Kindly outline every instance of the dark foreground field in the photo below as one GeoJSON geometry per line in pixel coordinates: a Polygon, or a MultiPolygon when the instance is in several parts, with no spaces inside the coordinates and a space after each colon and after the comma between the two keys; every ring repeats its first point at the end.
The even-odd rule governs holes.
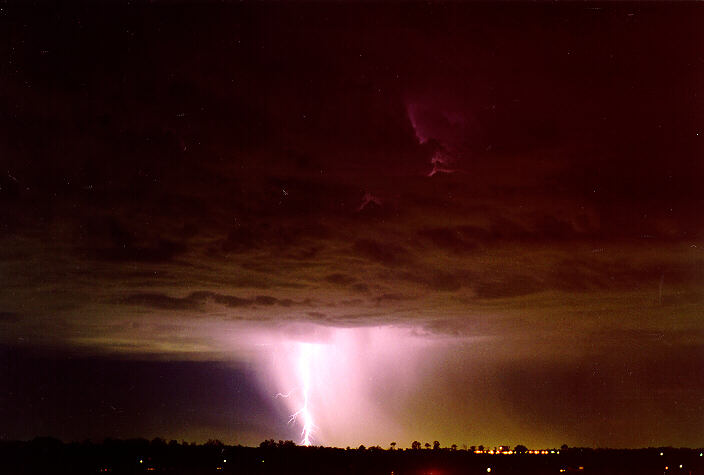
{"type": "Polygon", "coordinates": [[[562,450],[560,454],[541,455],[523,454],[501,455],[477,454],[463,450],[424,450],[342,449],[318,447],[298,447],[288,443],[255,448],[238,446],[227,446],[214,441],[203,445],[168,443],[162,441],[132,440],[126,441],[108,440],[100,444],[86,443],[64,444],[54,439],[36,439],[29,442],[0,442],[0,473],[13,474],[127,474],[150,473],[181,474],[410,474],[548,474],[571,473],[600,474],[704,474],[704,459],[700,449],[655,448],[636,450],[604,450],[576,449],[562,450]]]}

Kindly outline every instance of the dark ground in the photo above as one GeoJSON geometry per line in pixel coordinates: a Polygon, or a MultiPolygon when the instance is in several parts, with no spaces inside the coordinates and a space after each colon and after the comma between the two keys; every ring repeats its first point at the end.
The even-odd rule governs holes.
{"type": "Polygon", "coordinates": [[[301,474],[305,473],[346,474],[543,474],[558,473],[623,474],[704,474],[704,457],[700,456],[701,449],[654,448],[634,450],[585,449],[573,448],[554,455],[499,455],[477,454],[464,450],[424,450],[342,449],[318,447],[300,447],[287,443],[258,448],[224,445],[216,441],[202,445],[170,443],[157,439],[151,442],[142,439],[125,441],[107,440],[99,445],[89,442],[65,444],[55,439],[42,438],[27,442],[0,442],[1,472],[8,474],[82,474],[103,473],[126,474],[149,473],[190,474],[228,473],[249,474],[301,474]]]}

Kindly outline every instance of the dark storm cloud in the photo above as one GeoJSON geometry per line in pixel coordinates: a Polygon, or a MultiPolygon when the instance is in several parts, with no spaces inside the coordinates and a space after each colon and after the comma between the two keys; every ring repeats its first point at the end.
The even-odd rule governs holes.
{"type": "Polygon", "coordinates": [[[422,229],[418,231],[418,235],[422,238],[427,240],[434,245],[440,248],[456,253],[463,253],[472,251],[477,247],[476,236],[474,232],[474,228],[460,227],[447,227],[445,228],[438,228],[422,229]]]}
{"type": "Polygon", "coordinates": [[[384,293],[386,294],[379,295],[373,298],[373,301],[378,305],[389,302],[402,302],[416,299],[412,296],[399,293],[384,293]]]}
{"type": "Polygon", "coordinates": [[[335,274],[330,274],[325,277],[325,281],[338,285],[343,285],[343,286],[351,284],[357,280],[353,277],[342,273],[333,273],[335,274]]]}
{"type": "Polygon", "coordinates": [[[533,214],[521,216],[517,219],[510,219],[498,216],[489,216],[493,220],[486,227],[470,225],[418,229],[418,235],[422,240],[447,251],[461,254],[473,251],[479,247],[518,242],[527,244],[534,243],[542,244],[583,241],[603,238],[608,236],[600,236],[593,227],[585,213],[578,213],[574,216],[567,217],[533,214]]]}
{"type": "MultiPolygon", "coordinates": [[[[701,286],[704,281],[701,261],[692,258],[684,262],[653,261],[645,263],[638,263],[624,257],[614,258],[597,257],[605,250],[596,249],[589,252],[582,252],[580,257],[524,265],[522,269],[495,271],[493,279],[482,276],[477,277],[478,282],[473,287],[478,298],[498,298],[517,297],[543,291],[580,292],[617,290],[626,291],[643,288],[650,289],[657,300],[657,291],[661,285],[674,286],[678,288],[695,288],[701,286]]],[[[686,290],[685,294],[696,300],[696,295],[686,290]]]]}
{"type": "MultiPolygon", "coordinates": [[[[611,102],[609,80],[625,88],[636,75],[614,76],[612,59],[561,24],[557,32],[531,27],[536,43],[524,44],[506,23],[484,32],[448,27],[432,41],[423,40],[413,31],[437,28],[424,24],[418,11],[398,20],[380,16],[396,34],[359,24],[368,35],[349,42],[349,26],[333,15],[329,24],[308,11],[328,40],[321,44],[279,12],[266,15],[247,10],[259,23],[242,19],[228,23],[198,12],[208,35],[182,28],[185,18],[158,19],[147,9],[145,22],[158,22],[160,34],[143,26],[140,15],[124,14],[126,29],[116,27],[109,16],[94,14],[88,26],[79,28],[70,15],[60,25],[64,34],[45,52],[47,18],[16,32],[18,39],[31,41],[18,52],[18,72],[4,77],[5,101],[14,107],[15,140],[4,140],[13,162],[3,190],[13,201],[13,218],[26,213],[23,223],[11,227],[16,235],[49,221],[71,228],[66,253],[113,263],[175,264],[182,273],[197,258],[216,268],[226,259],[260,275],[229,277],[227,281],[262,286],[273,273],[304,274],[316,266],[326,276],[343,275],[332,256],[342,247],[371,262],[399,269],[400,280],[444,293],[472,289],[478,298],[520,297],[545,290],[576,291],[633,287],[632,281],[652,275],[598,265],[550,257],[542,266],[528,263],[525,270],[481,264],[475,275],[426,260],[422,253],[433,247],[470,259],[489,249],[510,253],[522,244],[566,246],[581,240],[593,240],[596,249],[616,237],[697,235],[687,210],[700,194],[686,179],[698,176],[690,152],[698,147],[691,137],[681,142],[670,161],[674,176],[662,167],[647,171],[657,161],[649,151],[638,165],[614,153],[596,160],[590,148],[574,151],[597,138],[621,152],[645,120],[639,115],[633,128],[608,116],[626,114],[615,105],[641,99],[656,112],[670,109],[664,101],[645,94],[646,85],[611,102]],[[684,206],[669,218],[658,211],[647,220],[625,216],[640,214],[642,197],[671,202],[684,206]],[[450,154],[458,173],[426,177],[437,151],[450,154]],[[497,41],[492,55],[475,46],[472,39],[483,35],[497,41]],[[410,225],[414,216],[445,215],[444,223],[410,225]],[[567,197],[561,209],[540,209],[545,196],[567,197]],[[572,60],[571,51],[593,65],[591,80],[581,81],[585,63],[572,60]],[[553,35],[563,35],[569,55],[552,43],[553,35]],[[196,37],[212,51],[203,56],[190,40],[196,37]],[[121,82],[111,80],[122,70],[133,71],[121,82]],[[279,261],[262,261],[254,252],[275,256],[279,261]],[[367,193],[379,199],[360,208],[367,193]],[[610,124],[583,133],[601,122],[602,113],[610,124]],[[581,113],[567,116],[566,102],[581,113]],[[259,28],[271,28],[278,35],[262,35],[259,28]],[[423,271],[407,268],[421,260],[423,271]],[[613,202],[625,203],[624,210],[608,205],[613,202]],[[372,40],[385,38],[381,50],[372,40]],[[574,83],[557,80],[565,73],[574,83]],[[225,30],[232,41],[220,42],[225,30]],[[399,231],[387,234],[386,224],[399,231]]],[[[145,294],[142,301],[157,308],[195,308],[201,303],[183,290],[174,280],[159,280],[175,287],[172,294],[145,294]]],[[[650,71],[648,60],[666,57],[667,50],[656,47],[651,58],[618,56],[642,73],[650,71]]],[[[671,143],[649,135],[633,142],[641,152],[649,149],[644,142],[671,143]]],[[[367,292],[371,283],[334,282],[356,292],[367,292]]],[[[495,11],[482,11],[478,17],[497,22],[495,11]]],[[[317,275],[288,285],[304,289],[317,275]]],[[[641,26],[629,24],[634,36],[647,34],[641,26]]],[[[438,26],[454,16],[449,10],[438,17],[438,26]]],[[[536,15],[536,25],[550,25],[552,21],[536,15]]],[[[667,72],[667,77],[686,85],[688,80],[667,72]]],[[[600,20],[583,18],[586,31],[600,20]]],[[[654,85],[645,73],[636,79],[654,85]]],[[[677,91],[674,105],[686,103],[677,91]]],[[[683,65],[684,53],[673,60],[683,65]]]]}
{"type": "Polygon", "coordinates": [[[163,294],[153,293],[142,293],[125,297],[122,301],[126,304],[143,306],[169,310],[189,310],[198,308],[200,306],[201,302],[188,296],[189,297],[179,298],[171,297],[163,294]]]}
{"type": "Polygon", "coordinates": [[[669,285],[686,286],[699,286],[704,280],[703,261],[693,258],[683,262],[656,261],[645,263],[635,263],[624,259],[602,260],[580,260],[568,259],[555,263],[548,281],[558,289],[568,291],[582,291],[592,289],[605,289],[609,288],[630,289],[643,285],[650,286],[665,282],[669,285]]]}
{"type": "Polygon", "coordinates": [[[259,249],[267,250],[275,249],[279,252],[288,252],[296,246],[309,244],[308,250],[301,250],[299,255],[302,259],[315,257],[316,253],[320,251],[320,245],[311,244],[331,236],[332,232],[324,226],[313,221],[307,225],[295,224],[272,225],[267,222],[262,222],[253,221],[248,224],[240,223],[228,231],[226,238],[221,241],[221,250],[226,253],[245,253],[259,249]]]}
{"type": "Polygon", "coordinates": [[[387,266],[393,266],[408,262],[412,258],[407,250],[401,246],[391,243],[385,243],[370,239],[358,239],[353,246],[351,251],[360,256],[387,266]]]}
{"type": "Polygon", "coordinates": [[[494,282],[489,281],[478,284],[474,289],[478,298],[483,299],[488,299],[518,297],[534,293],[543,289],[539,282],[535,279],[524,275],[513,275],[505,277],[500,281],[494,282]]]}
{"type": "Polygon", "coordinates": [[[702,306],[704,303],[704,291],[694,290],[696,291],[679,291],[672,295],[665,295],[659,298],[658,303],[661,305],[670,305],[674,306],[683,305],[693,305],[702,306]]]}
{"type": "Polygon", "coordinates": [[[452,272],[431,268],[409,270],[392,274],[393,278],[399,279],[421,285],[435,291],[456,291],[472,282],[475,278],[473,273],[463,270],[452,272]]]}
{"type": "Polygon", "coordinates": [[[5,323],[11,323],[18,322],[22,320],[22,318],[21,314],[14,312],[0,311],[0,322],[5,323]]]}
{"type": "Polygon", "coordinates": [[[154,243],[145,245],[135,245],[130,236],[121,232],[116,232],[112,237],[113,242],[111,247],[93,250],[91,254],[97,258],[112,261],[160,262],[169,261],[184,251],[185,245],[166,239],[156,239],[154,243]]]}
{"type": "Polygon", "coordinates": [[[128,295],[121,300],[122,304],[142,306],[168,310],[195,310],[202,309],[204,304],[211,302],[231,308],[235,308],[259,306],[272,306],[277,305],[285,307],[289,307],[297,303],[290,299],[281,299],[265,295],[261,295],[250,298],[242,298],[230,295],[225,295],[207,291],[199,291],[180,298],[158,293],[143,293],[128,295]]]}
{"type": "Polygon", "coordinates": [[[356,292],[362,293],[366,293],[370,291],[369,286],[365,284],[361,283],[358,283],[351,286],[351,288],[356,292]]]}

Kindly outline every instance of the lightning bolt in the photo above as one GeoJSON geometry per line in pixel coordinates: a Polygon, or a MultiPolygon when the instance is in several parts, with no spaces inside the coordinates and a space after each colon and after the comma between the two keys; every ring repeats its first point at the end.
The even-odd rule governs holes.
{"type": "MultiPolygon", "coordinates": [[[[301,438],[302,436],[301,444],[307,446],[311,446],[311,435],[315,427],[309,404],[309,398],[311,382],[311,364],[314,357],[315,349],[314,345],[309,343],[299,343],[300,347],[297,370],[299,378],[301,382],[301,391],[303,400],[301,408],[290,416],[289,423],[299,420],[302,425],[301,438]]],[[[286,398],[289,395],[281,395],[286,398]]]]}

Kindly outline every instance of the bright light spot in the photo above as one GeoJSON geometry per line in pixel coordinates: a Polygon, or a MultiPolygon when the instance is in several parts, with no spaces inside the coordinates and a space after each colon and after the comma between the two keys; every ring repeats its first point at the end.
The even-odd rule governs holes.
{"type": "Polygon", "coordinates": [[[661,451],[659,455],[662,456],[665,454],[662,452],[661,451]]]}
{"type": "Polygon", "coordinates": [[[679,466],[680,469],[684,467],[683,466],[681,463],[679,466]]]}
{"type": "Polygon", "coordinates": [[[227,459],[223,459],[223,463],[227,463],[227,459]]]}
{"type": "Polygon", "coordinates": [[[309,398],[311,387],[311,365],[314,358],[316,345],[309,343],[300,343],[300,353],[298,361],[298,376],[301,383],[301,389],[303,400],[302,407],[291,416],[290,422],[300,419],[302,423],[301,442],[303,446],[311,446],[310,437],[314,427],[313,418],[309,406],[309,398]]]}
{"type": "Polygon", "coordinates": [[[486,471],[489,472],[491,472],[491,468],[489,466],[486,471]]]}
{"type": "Polygon", "coordinates": [[[141,460],[140,458],[139,463],[142,464],[143,462],[142,458],[141,460]]]}

